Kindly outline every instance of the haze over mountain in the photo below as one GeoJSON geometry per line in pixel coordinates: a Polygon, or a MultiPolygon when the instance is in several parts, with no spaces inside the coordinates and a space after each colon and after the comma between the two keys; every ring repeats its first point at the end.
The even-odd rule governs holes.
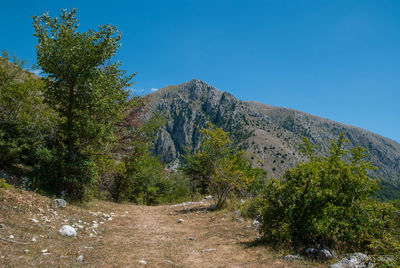
{"type": "Polygon", "coordinates": [[[168,118],[167,122],[158,133],[158,137],[155,147],[155,153],[161,155],[161,159],[172,166],[177,166],[185,149],[193,150],[198,147],[201,140],[200,130],[209,121],[229,132],[234,143],[249,152],[255,164],[265,169],[271,177],[281,176],[287,168],[292,167],[304,158],[300,153],[299,147],[304,136],[309,138],[312,143],[318,146],[320,154],[327,154],[330,140],[337,139],[341,133],[345,132],[345,137],[350,140],[346,147],[351,148],[359,145],[369,150],[369,159],[379,169],[371,173],[372,176],[381,178],[383,182],[396,187],[400,186],[400,144],[392,140],[363,129],[333,121],[292,109],[276,107],[254,101],[240,101],[228,92],[223,92],[203,81],[193,79],[192,81],[179,85],[166,87],[150,95],[150,111],[163,113],[168,118]]]}

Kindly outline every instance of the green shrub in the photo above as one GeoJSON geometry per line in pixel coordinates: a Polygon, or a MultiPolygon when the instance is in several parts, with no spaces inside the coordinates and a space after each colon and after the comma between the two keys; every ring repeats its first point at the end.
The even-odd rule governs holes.
{"type": "Polygon", "coordinates": [[[306,140],[303,151],[311,158],[308,162],[299,163],[296,167],[288,170],[280,180],[272,179],[267,183],[261,200],[262,224],[262,231],[265,239],[279,245],[285,245],[296,248],[300,248],[320,244],[330,247],[351,250],[364,250],[370,253],[379,254],[399,253],[398,242],[392,232],[396,229],[395,208],[392,204],[385,204],[374,201],[370,198],[378,189],[378,182],[370,179],[367,174],[367,170],[373,168],[371,164],[362,159],[366,156],[363,149],[358,147],[352,150],[351,154],[342,148],[346,141],[342,134],[339,139],[331,144],[329,157],[315,157],[313,146],[306,140]]]}
{"type": "Polygon", "coordinates": [[[5,179],[4,178],[0,178],[0,189],[7,189],[11,187],[11,185],[7,183],[5,179]]]}

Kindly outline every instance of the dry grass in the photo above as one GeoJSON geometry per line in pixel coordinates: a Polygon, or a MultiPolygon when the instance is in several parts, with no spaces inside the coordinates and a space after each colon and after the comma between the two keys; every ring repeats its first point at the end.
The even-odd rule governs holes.
{"type": "Polygon", "coordinates": [[[0,237],[9,239],[10,234],[14,236],[14,241],[26,243],[22,244],[0,240],[0,266],[13,267],[33,266],[50,267],[58,266],[125,267],[136,267],[145,266],[138,261],[145,260],[149,267],[304,267],[312,263],[292,263],[284,262],[278,253],[263,245],[258,246],[253,243],[258,235],[249,222],[236,219],[230,211],[208,211],[209,202],[187,206],[162,206],[150,207],[102,202],[91,202],[84,207],[69,206],[64,209],[51,207],[50,199],[33,193],[11,189],[3,191],[0,206],[0,224],[5,227],[0,230],[0,237]],[[79,219],[85,227],[78,230],[78,236],[73,238],[61,236],[58,231],[63,224],[80,224],[79,219]],[[100,224],[95,230],[98,234],[91,238],[93,220],[100,224]],[[85,256],[83,263],[76,259],[81,255],[85,256]],[[110,213],[114,213],[111,221],[106,220],[110,213]],[[33,224],[32,218],[38,219],[40,224],[33,224]],[[48,256],[42,253],[43,249],[48,249],[48,256]],[[33,236],[37,238],[37,242],[30,242],[33,236]],[[183,219],[184,223],[178,223],[178,219],[183,219]],[[45,217],[49,220],[46,224],[45,217]]]}

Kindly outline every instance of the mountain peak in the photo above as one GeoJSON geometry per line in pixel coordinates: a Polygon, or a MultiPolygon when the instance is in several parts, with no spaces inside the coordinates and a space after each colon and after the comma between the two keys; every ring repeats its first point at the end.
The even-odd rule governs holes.
{"type": "Polygon", "coordinates": [[[304,159],[298,148],[304,136],[308,137],[313,144],[319,146],[321,154],[329,154],[329,141],[338,137],[343,132],[350,141],[349,148],[359,146],[367,148],[370,153],[369,160],[381,169],[371,172],[373,176],[381,178],[384,182],[395,186],[400,185],[400,144],[375,134],[368,131],[290,109],[271,106],[255,102],[242,102],[229,93],[221,91],[209,84],[198,79],[194,79],[179,85],[169,86],[155,93],[151,99],[152,112],[157,112],[167,115],[168,123],[158,132],[158,139],[155,145],[155,152],[160,155],[165,163],[176,163],[185,152],[185,148],[198,148],[201,138],[198,129],[204,127],[208,121],[229,132],[233,141],[239,146],[253,156],[256,163],[260,158],[263,162],[262,166],[271,176],[280,177],[287,169],[293,166],[304,159]]]}

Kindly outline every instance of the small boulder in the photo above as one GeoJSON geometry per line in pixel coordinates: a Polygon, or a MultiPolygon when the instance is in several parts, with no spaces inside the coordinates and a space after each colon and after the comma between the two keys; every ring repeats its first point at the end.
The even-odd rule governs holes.
{"type": "Polygon", "coordinates": [[[372,261],[370,257],[362,253],[355,253],[351,255],[344,258],[338,262],[330,266],[330,268],[370,268],[374,267],[372,261]]]}
{"type": "Polygon", "coordinates": [[[252,223],[253,226],[257,228],[261,226],[261,223],[256,219],[254,219],[252,223]]]}
{"type": "Polygon", "coordinates": [[[54,199],[52,202],[53,206],[57,208],[60,207],[65,208],[67,206],[67,202],[63,199],[54,199]]]}
{"type": "Polygon", "coordinates": [[[317,256],[318,260],[323,261],[327,261],[333,258],[333,253],[328,249],[324,248],[317,251],[317,256]]]}
{"type": "Polygon", "coordinates": [[[59,231],[61,235],[66,236],[70,236],[75,237],[77,236],[77,232],[76,232],[75,228],[71,227],[73,226],[68,225],[64,225],[59,231]]]}
{"type": "Polygon", "coordinates": [[[84,258],[83,254],[82,256],[81,254],[77,259],[78,262],[83,262],[84,258]]]}
{"type": "Polygon", "coordinates": [[[183,219],[179,219],[178,222],[179,223],[183,223],[185,221],[183,219]]]}
{"type": "Polygon", "coordinates": [[[144,260],[139,260],[139,263],[145,265],[147,265],[147,262],[144,260]]]}

